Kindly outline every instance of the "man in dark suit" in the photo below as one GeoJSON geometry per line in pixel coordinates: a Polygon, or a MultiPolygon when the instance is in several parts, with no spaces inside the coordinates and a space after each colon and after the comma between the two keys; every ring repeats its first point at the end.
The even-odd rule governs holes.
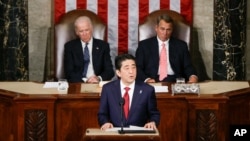
{"type": "Polygon", "coordinates": [[[173,21],[171,17],[167,15],[162,15],[157,18],[157,23],[155,29],[157,36],[144,40],[139,42],[139,45],[136,51],[136,57],[137,71],[138,69],[137,76],[137,80],[142,80],[146,82],[158,82],[162,81],[169,82],[175,82],[176,78],[180,77],[184,78],[188,82],[197,82],[198,78],[194,69],[192,65],[188,48],[187,43],[171,36],[173,31],[173,21]]]}
{"type": "Polygon", "coordinates": [[[108,43],[98,39],[96,39],[92,36],[93,30],[92,24],[90,19],[86,16],[82,16],[77,18],[74,24],[75,28],[75,32],[79,38],[70,41],[65,44],[64,55],[64,67],[66,78],[69,82],[78,82],[95,83],[104,80],[110,80],[114,76],[114,72],[112,63],[110,55],[110,48],[108,43]]]}
{"type": "Polygon", "coordinates": [[[98,121],[100,125],[102,130],[109,128],[116,127],[121,127],[121,122],[124,118],[123,123],[126,128],[130,125],[139,126],[143,127],[156,129],[157,125],[159,124],[160,118],[160,114],[157,108],[157,103],[154,88],[148,84],[141,81],[135,81],[136,75],[136,69],[135,58],[131,55],[127,54],[123,54],[116,57],[115,62],[116,73],[119,79],[110,82],[104,85],[102,89],[100,102],[100,106],[98,114],[98,121]],[[121,115],[122,108],[124,108],[124,114],[121,115]],[[125,88],[130,88],[127,92],[125,88]],[[126,99],[126,94],[128,97],[128,102],[126,99]],[[126,108],[128,111],[130,112],[126,112],[126,108]],[[125,101],[122,100],[123,97],[125,101]]]}

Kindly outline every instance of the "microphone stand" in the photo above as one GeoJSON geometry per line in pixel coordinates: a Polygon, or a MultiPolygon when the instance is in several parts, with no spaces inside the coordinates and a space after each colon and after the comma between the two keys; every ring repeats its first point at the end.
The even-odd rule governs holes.
{"type": "Polygon", "coordinates": [[[121,134],[124,134],[124,129],[122,128],[124,127],[123,123],[124,125],[123,120],[124,120],[123,117],[124,113],[123,108],[123,104],[124,106],[125,101],[122,97],[121,100],[119,104],[120,104],[121,110],[120,109],[121,113],[121,130],[117,131],[121,134]]]}

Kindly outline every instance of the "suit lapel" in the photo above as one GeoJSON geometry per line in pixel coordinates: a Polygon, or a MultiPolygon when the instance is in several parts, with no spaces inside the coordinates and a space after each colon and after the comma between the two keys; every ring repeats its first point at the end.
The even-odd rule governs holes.
{"type": "Polygon", "coordinates": [[[81,42],[80,38],[79,40],[78,38],[75,42],[75,47],[74,48],[76,49],[73,49],[75,55],[76,54],[78,59],[79,58],[82,59],[78,61],[82,61],[84,56],[83,55],[83,48],[81,42]]]}
{"type": "Polygon", "coordinates": [[[97,44],[96,39],[93,38],[92,54],[92,58],[94,70],[96,70],[96,65],[98,60],[97,55],[98,57],[98,53],[100,49],[97,44]]]}
{"type": "Polygon", "coordinates": [[[157,37],[153,38],[153,41],[154,39],[152,47],[152,51],[154,58],[153,56],[154,61],[152,62],[157,62],[156,65],[157,66],[159,66],[159,47],[157,39],[157,37]]]}
{"type": "Polygon", "coordinates": [[[136,111],[136,103],[139,103],[136,101],[141,100],[139,98],[141,93],[142,94],[143,94],[143,90],[141,86],[136,82],[135,85],[133,95],[133,97],[129,113],[129,117],[128,120],[131,116],[132,118],[133,113],[137,112],[136,111]]]}
{"type": "Polygon", "coordinates": [[[121,111],[121,104],[120,106],[121,99],[121,95],[120,84],[120,80],[119,79],[115,81],[113,87],[112,86],[113,91],[111,91],[115,93],[112,95],[114,99],[114,102],[118,104],[114,104],[117,105],[119,105],[114,107],[118,107],[115,109],[119,112],[116,113],[120,113],[121,111]]]}
{"type": "Polygon", "coordinates": [[[176,49],[175,51],[176,48],[174,42],[173,44],[173,40],[174,39],[170,38],[169,43],[169,61],[171,66],[174,71],[177,70],[175,68],[175,64],[177,64],[179,63],[174,60],[176,60],[175,57],[176,51],[175,53],[176,49]]]}
{"type": "Polygon", "coordinates": [[[152,73],[154,74],[158,74],[158,70],[159,66],[158,68],[159,64],[159,49],[157,37],[153,37],[155,38],[151,38],[153,39],[152,43],[152,47],[150,48],[152,48],[151,53],[152,53],[152,57],[150,57],[154,60],[151,62],[154,62],[153,66],[155,67],[152,68],[154,72],[152,73]]]}

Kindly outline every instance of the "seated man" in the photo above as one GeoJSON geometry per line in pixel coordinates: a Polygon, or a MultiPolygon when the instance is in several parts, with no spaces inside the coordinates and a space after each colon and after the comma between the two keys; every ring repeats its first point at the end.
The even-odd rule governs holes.
{"type": "Polygon", "coordinates": [[[136,51],[137,77],[138,80],[142,80],[146,82],[160,82],[164,81],[167,82],[175,82],[177,77],[181,77],[185,78],[189,82],[198,82],[198,77],[196,76],[196,72],[192,66],[189,52],[188,47],[186,42],[182,41],[171,36],[173,31],[173,24],[174,24],[173,20],[170,16],[166,15],[162,15],[157,18],[157,23],[155,27],[155,30],[157,34],[156,36],[140,41],[138,47],[136,51]]]}
{"type": "Polygon", "coordinates": [[[144,127],[149,128],[156,129],[156,127],[159,123],[160,119],[160,114],[157,108],[157,104],[154,87],[153,87],[142,81],[135,81],[136,75],[136,69],[135,58],[131,55],[127,54],[123,54],[116,57],[115,62],[116,73],[119,79],[112,81],[108,83],[103,86],[101,94],[100,105],[98,115],[98,121],[101,128],[103,130],[114,127],[121,127],[121,120],[125,128],[131,125],[144,127]],[[124,114],[120,115],[123,110],[124,114]]]}
{"type": "Polygon", "coordinates": [[[109,44],[99,39],[95,39],[92,35],[93,31],[93,27],[90,19],[86,16],[82,16],[77,18],[74,24],[76,33],[79,38],[70,41],[65,44],[64,49],[64,67],[66,79],[70,82],[78,82],[95,83],[104,80],[110,80],[114,76],[114,72],[110,54],[110,49],[109,44]]]}

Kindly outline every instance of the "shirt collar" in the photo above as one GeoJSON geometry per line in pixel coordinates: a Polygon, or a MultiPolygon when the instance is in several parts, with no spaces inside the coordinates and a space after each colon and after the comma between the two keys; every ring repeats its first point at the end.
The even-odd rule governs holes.
{"type": "Polygon", "coordinates": [[[160,46],[162,43],[166,43],[164,44],[167,45],[169,41],[169,39],[163,42],[162,39],[161,41],[157,35],[157,40],[160,46]]]}
{"type": "Polygon", "coordinates": [[[128,86],[124,85],[122,81],[120,79],[120,85],[122,90],[124,90],[125,87],[129,87],[130,89],[134,89],[135,85],[135,81],[133,82],[128,86]]]}
{"type": "Polygon", "coordinates": [[[92,36],[89,41],[90,42],[83,42],[81,39],[81,43],[83,47],[84,46],[85,48],[86,44],[87,43],[88,43],[88,45],[92,44],[93,38],[92,36]]]}

